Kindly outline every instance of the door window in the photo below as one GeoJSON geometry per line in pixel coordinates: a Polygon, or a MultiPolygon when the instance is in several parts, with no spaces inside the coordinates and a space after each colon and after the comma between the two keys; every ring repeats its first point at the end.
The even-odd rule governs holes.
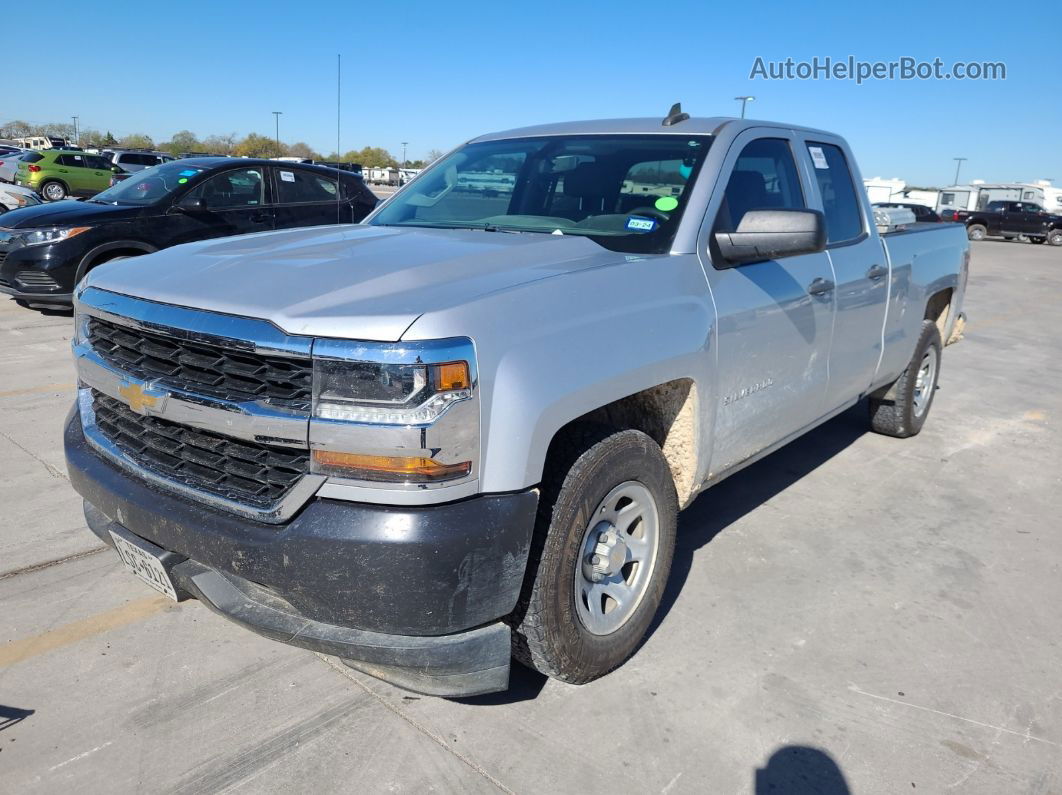
{"type": "Polygon", "coordinates": [[[863,231],[862,215],[855,188],[847,162],[841,149],[834,145],[822,143],[809,143],[808,148],[822,200],[827,232],[827,244],[835,244],[851,240],[860,236],[863,231]]]}
{"type": "Polygon", "coordinates": [[[333,202],[337,201],[336,190],[336,181],[320,175],[298,170],[277,169],[277,180],[276,185],[278,193],[277,201],[281,204],[293,204],[319,202],[333,202]]]}
{"type": "Polygon", "coordinates": [[[788,143],[785,139],[763,138],[751,142],[745,146],[738,158],[731,173],[716,222],[715,231],[736,231],[745,213],[755,209],[802,209],[806,207],[794,159],[788,143]]]}
{"type": "Polygon", "coordinates": [[[67,155],[61,155],[56,158],[56,163],[61,166],[68,167],[76,167],[78,168],[89,167],[85,162],[83,156],[69,154],[67,155]]]}
{"type": "Polygon", "coordinates": [[[264,204],[264,183],[261,169],[242,169],[231,171],[227,171],[208,179],[189,193],[188,198],[202,198],[208,209],[252,207],[264,204]]]}

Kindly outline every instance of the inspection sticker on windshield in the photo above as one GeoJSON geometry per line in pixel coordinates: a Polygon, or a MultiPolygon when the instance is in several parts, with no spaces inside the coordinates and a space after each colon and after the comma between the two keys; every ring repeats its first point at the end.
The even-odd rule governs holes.
{"type": "Polygon", "coordinates": [[[188,177],[196,175],[199,171],[190,169],[188,170],[183,170],[178,174],[183,177],[188,177]]]}
{"type": "Polygon", "coordinates": [[[279,173],[282,181],[289,182],[295,182],[295,176],[293,172],[287,171],[280,171],[279,173]]]}
{"type": "Polygon", "coordinates": [[[809,146],[808,150],[812,158],[815,168],[820,169],[828,169],[829,167],[825,156],[822,149],[819,147],[809,146]]]}
{"type": "Polygon", "coordinates": [[[657,224],[655,219],[637,216],[629,216],[626,221],[626,229],[638,232],[650,232],[654,230],[657,224]]]}

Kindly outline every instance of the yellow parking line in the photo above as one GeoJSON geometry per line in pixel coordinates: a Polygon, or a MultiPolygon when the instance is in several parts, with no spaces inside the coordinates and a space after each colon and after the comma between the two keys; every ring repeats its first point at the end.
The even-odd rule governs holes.
{"type": "Polygon", "coordinates": [[[0,668],[11,666],[31,658],[74,644],[84,639],[110,631],[144,619],[169,607],[176,607],[176,603],[164,596],[159,595],[136,600],[119,607],[64,625],[38,635],[10,642],[0,647],[0,668]]]}
{"type": "Polygon", "coordinates": [[[61,383],[57,384],[50,384],[13,390],[4,391],[0,391],[0,398],[3,398],[27,394],[33,394],[60,391],[67,391],[74,390],[76,385],[72,383],[61,383]]]}

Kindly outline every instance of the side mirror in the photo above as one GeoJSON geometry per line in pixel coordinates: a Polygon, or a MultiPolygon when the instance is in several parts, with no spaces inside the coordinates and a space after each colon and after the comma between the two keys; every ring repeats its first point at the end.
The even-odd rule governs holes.
{"type": "Polygon", "coordinates": [[[814,210],[786,209],[748,210],[742,218],[736,232],[715,232],[715,241],[727,265],[735,265],[823,251],[826,244],[826,234],[823,213],[814,210]]]}
{"type": "Polygon", "coordinates": [[[178,202],[175,208],[179,211],[188,213],[207,212],[209,207],[203,198],[188,197],[178,202]]]}
{"type": "Polygon", "coordinates": [[[114,173],[123,173],[123,169],[116,165],[112,166],[110,170],[114,173]]]}

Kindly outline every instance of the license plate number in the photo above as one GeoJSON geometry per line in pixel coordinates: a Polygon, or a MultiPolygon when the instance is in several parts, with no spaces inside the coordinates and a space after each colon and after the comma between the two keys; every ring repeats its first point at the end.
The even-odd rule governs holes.
{"type": "Polygon", "coordinates": [[[157,556],[112,531],[111,535],[120,558],[133,573],[150,586],[174,600],[178,600],[176,589],[165,567],[157,556]]]}

